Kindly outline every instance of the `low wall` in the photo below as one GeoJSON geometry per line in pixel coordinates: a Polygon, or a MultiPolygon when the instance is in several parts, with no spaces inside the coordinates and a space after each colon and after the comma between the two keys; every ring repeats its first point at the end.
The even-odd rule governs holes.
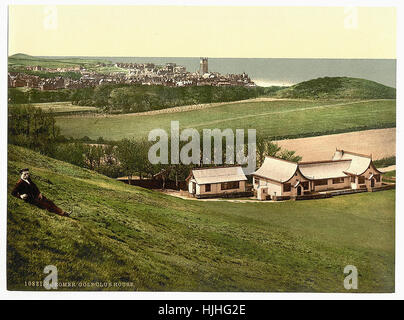
{"type": "Polygon", "coordinates": [[[273,197],[267,196],[267,200],[272,200],[276,201],[289,200],[289,199],[294,200],[302,200],[319,199],[330,198],[336,196],[342,195],[359,193],[368,192],[375,192],[379,191],[395,189],[395,184],[385,184],[384,186],[366,189],[365,188],[357,189],[346,189],[334,191],[325,192],[320,194],[313,194],[297,196],[281,196],[273,197]]]}
{"type": "Polygon", "coordinates": [[[347,194],[361,193],[369,191],[366,189],[344,189],[346,190],[341,190],[329,192],[332,196],[335,196],[347,194]]]}
{"type": "Polygon", "coordinates": [[[395,189],[395,184],[388,184],[384,185],[380,187],[371,188],[369,191],[371,192],[375,192],[379,191],[395,189]]]}
{"type": "MultiPolygon", "coordinates": [[[[134,179],[136,180],[132,180],[131,179],[130,184],[128,180],[120,180],[124,182],[124,183],[149,189],[163,189],[163,181],[159,179],[160,180],[154,179],[134,179]]],[[[186,181],[179,181],[178,184],[178,188],[177,186],[175,182],[175,181],[170,180],[166,180],[165,183],[165,189],[181,190],[185,190],[187,188],[187,184],[186,181]]]]}
{"type": "Polygon", "coordinates": [[[252,191],[250,192],[240,192],[228,193],[210,194],[202,194],[196,195],[194,196],[198,199],[217,198],[230,198],[245,197],[249,197],[253,196],[253,192],[252,191]]]}

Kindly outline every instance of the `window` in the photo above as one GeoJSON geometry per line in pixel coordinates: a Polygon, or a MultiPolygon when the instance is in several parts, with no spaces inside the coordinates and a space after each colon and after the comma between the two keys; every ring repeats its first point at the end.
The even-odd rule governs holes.
{"type": "Polygon", "coordinates": [[[283,186],[283,192],[290,192],[291,190],[291,184],[289,183],[285,183],[283,186]]]}
{"type": "Polygon", "coordinates": [[[355,176],[351,176],[351,182],[354,183],[355,183],[355,179],[356,177],[355,176]]]}
{"type": "Polygon", "coordinates": [[[344,178],[334,178],[333,180],[332,178],[332,183],[335,184],[343,183],[344,182],[344,178]]]}
{"type": "Polygon", "coordinates": [[[360,184],[364,184],[365,182],[365,177],[361,176],[359,176],[358,179],[358,183],[360,184]]]}
{"type": "Polygon", "coordinates": [[[374,175],[375,180],[376,182],[380,182],[380,174],[376,174],[378,175],[374,175]]]}
{"type": "Polygon", "coordinates": [[[259,184],[260,182],[261,181],[257,178],[254,178],[255,184],[259,184]]]}
{"type": "Polygon", "coordinates": [[[309,188],[309,183],[310,182],[306,181],[301,183],[303,187],[304,190],[308,190],[309,188]]]}
{"type": "Polygon", "coordinates": [[[205,187],[205,192],[210,192],[211,190],[211,184],[206,184],[205,187]]]}
{"type": "Polygon", "coordinates": [[[327,179],[323,179],[321,180],[315,180],[314,182],[315,186],[321,186],[326,185],[328,184],[328,180],[327,179]]]}
{"type": "Polygon", "coordinates": [[[221,190],[238,189],[239,187],[239,181],[232,181],[234,182],[229,182],[221,183],[221,190]]]}

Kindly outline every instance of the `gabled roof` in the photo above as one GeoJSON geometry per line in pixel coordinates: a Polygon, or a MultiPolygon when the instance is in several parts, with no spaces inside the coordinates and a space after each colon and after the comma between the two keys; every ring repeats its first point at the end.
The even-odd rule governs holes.
{"type": "Polygon", "coordinates": [[[282,183],[290,180],[298,170],[305,178],[309,180],[326,179],[346,177],[350,175],[362,175],[371,165],[377,173],[382,173],[375,168],[375,167],[372,163],[371,156],[355,153],[337,149],[332,160],[309,162],[304,162],[296,163],[289,161],[267,156],[261,167],[252,174],[254,175],[282,183]]]}
{"type": "Polygon", "coordinates": [[[292,178],[296,171],[298,167],[297,163],[285,160],[267,156],[264,161],[261,167],[256,171],[252,174],[272,180],[280,182],[286,182],[292,178]]]}
{"type": "Polygon", "coordinates": [[[198,169],[193,169],[192,174],[197,184],[206,184],[227,182],[238,181],[243,181],[247,180],[247,179],[243,171],[241,166],[235,166],[231,167],[210,168],[198,169]]]}
{"type": "Polygon", "coordinates": [[[350,166],[344,171],[348,174],[356,175],[360,175],[362,174],[367,170],[371,163],[371,156],[347,151],[343,150],[339,150],[337,149],[333,157],[333,160],[352,160],[350,166]]]}
{"type": "Polygon", "coordinates": [[[325,161],[307,162],[303,162],[299,163],[299,169],[306,178],[315,180],[318,179],[324,179],[344,177],[348,175],[344,172],[351,166],[351,160],[349,159],[347,160],[333,160],[325,161]]]}

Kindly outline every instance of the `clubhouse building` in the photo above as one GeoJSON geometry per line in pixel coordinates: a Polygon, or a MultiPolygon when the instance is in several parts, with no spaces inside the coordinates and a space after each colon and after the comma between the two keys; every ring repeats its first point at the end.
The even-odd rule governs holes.
{"type": "Polygon", "coordinates": [[[290,198],[335,190],[352,189],[362,189],[371,190],[382,186],[382,174],[373,164],[371,156],[337,149],[332,160],[308,162],[302,162],[298,163],[267,156],[262,165],[257,171],[253,173],[253,187],[259,200],[290,198]]]}

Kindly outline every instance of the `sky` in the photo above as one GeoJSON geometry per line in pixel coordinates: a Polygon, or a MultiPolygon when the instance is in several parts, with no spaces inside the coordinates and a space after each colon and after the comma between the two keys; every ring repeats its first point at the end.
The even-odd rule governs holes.
{"type": "Polygon", "coordinates": [[[364,59],[396,59],[396,15],[395,8],[383,7],[247,7],[147,6],[129,6],[73,5],[69,6],[13,5],[9,7],[9,54],[22,53],[39,56],[97,56],[152,57],[196,57],[205,56],[213,58],[305,58],[364,59]]]}

